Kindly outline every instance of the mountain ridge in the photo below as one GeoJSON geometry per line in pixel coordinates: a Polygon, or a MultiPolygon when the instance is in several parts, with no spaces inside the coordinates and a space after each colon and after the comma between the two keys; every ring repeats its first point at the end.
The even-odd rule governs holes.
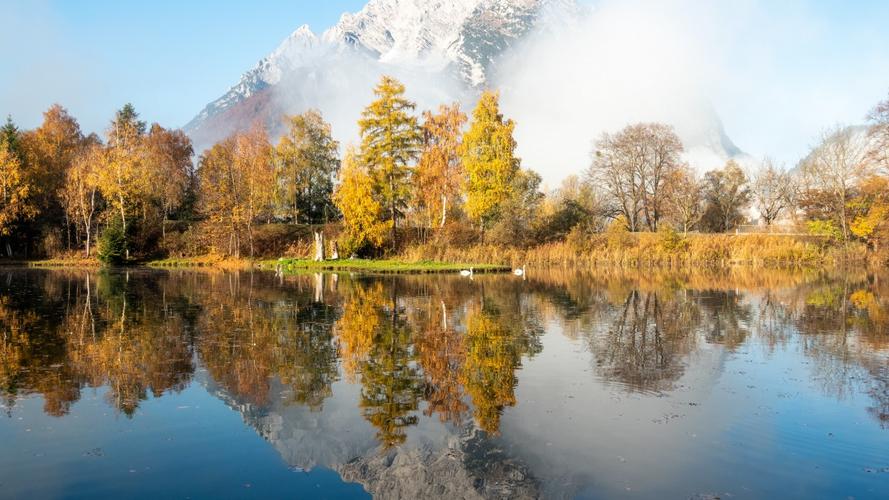
{"type": "MultiPolygon", "coordinates": [[[[371,97],[370,91],[381,74],[389,74],[406,80],[409,96],[417,102],[420,109],[434,109],[439,103],[457,101],[471,108],[480,90],[490,85],[510,91],[510,71],[498,71],[498,65],[508,53],[514,59],[525,41],[544,30],[560,30],[563,23],[575,22],[590,12],[571,0],[370,0],[359,12],[345,12],[336,24],[317,35],[306,25],[300,26],[248,71],[223,95],[205,106],[184,128],[199,152],[228,135],[259,121],[275,136],[284,132],[283,116],[314,108],[320,109],[334,126],[335,135],[344,143],[357,136],[354,120],[371,97]]],[[[709,165],[720,159],[744,154],[727,136],[714,110],[701,111],[702,130],[686,133],[687,148],[709,165]]],[[[512,104],[520,99],[513,95],[512,104]]]]}

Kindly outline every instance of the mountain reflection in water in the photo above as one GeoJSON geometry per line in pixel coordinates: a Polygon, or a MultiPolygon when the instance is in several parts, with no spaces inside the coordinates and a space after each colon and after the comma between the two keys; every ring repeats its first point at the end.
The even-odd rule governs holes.
{"type": "MultiPolygon", "coordinates": [[[[63,432],[85,391],[101,390],[108,407],[138,425],[141,404],[198,385],[233,409],[272,446],[290,467],[307,470],[323,466],[379,497],[643,497],[735,494],[806,496],[833,493],[863,497],[887,493],[889,459],[889,278],[876,275],[830,275],[787,271],[690,273],[553,271],[533,273],[525,281],[509,276],[480,276],[472,281],[453,276],[362,277],[345,274],[306,274],[278,279],[267,273],[127,270],[113,271],[0,269],[0,388],[5,413],[12,419],[22,401],[39,396],[46,414],[58,418],[55,432],[63,432]]],[[[0,474],[0,485],[15,481],[0,474]]]]}

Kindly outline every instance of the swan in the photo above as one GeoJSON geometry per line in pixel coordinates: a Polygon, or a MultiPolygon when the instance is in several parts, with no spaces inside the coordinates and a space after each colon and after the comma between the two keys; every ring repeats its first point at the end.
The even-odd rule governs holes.
{"type": "Polygon", "coordinates": [[[525,265],[524,265],[520,268],[516,268],[518,269],[513,270],[513,274],[517,276],[524,276],[525,274],[525,265]]]}
{"type": "Polygon", "coordinates": [[[471,267],[470,266],[469,270],[462,270],[460,271],[460,275],[465,277],[469,277],[473,276],[473,268],[471,267]]]}

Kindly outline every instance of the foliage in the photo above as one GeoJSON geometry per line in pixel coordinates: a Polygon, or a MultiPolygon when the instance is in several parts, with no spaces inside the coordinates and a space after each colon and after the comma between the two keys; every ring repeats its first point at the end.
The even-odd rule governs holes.
{"type": "Polygon", "coordinates": [[[450,106],[440,105],[437,115],[427,111],[423,114],[424,122],[422,127],[423,137],[423,148],[414,178],[415,182],[416,203],[419,210],[425,213],[425,225],[432,226],[437,219],[437,226],[441,227],[445,225],[449,208],[452,212],[460,199],[460,189],[465,175],[459,154],[462,141],[462,128],[468,119],[461,110],[457,102],[450,106]]]}
{"type": "Polygon", "coordinates": [[[397,223],[410,199],[411,165],[418,155],[422,138],[416,117],[411,114],[416,105],[404,97],[405,88],[403,84],[390,76],[384,76],[374,90],[376,99],[363,110],[359,124],[361,139],[359,160],[373,181],[373,194],[383,211],[384,217],[388,219],[391,232],[391,245],[397,246],[397,223]]]}
{"type": "Polygon", "coordinates": [[[539,190],[541,179],[539,175],[532,171],[519,170],[513,179],[511,191],[513,195],[502,203],[500,215],[490,229],[490,238],[492,242],[508,245],[518,245],[533,243],[532,225],[536,216],[543,195],[539,190]]]}
{"type": "Polygon", "coordinates": [[[202,211],[213,221],[227,228],[229,239],[229,254],[240,257],[242,239],[246,232],[250,255],[254,256],[254,225],[260,217],[270,218],[274,191],[274,169],[271,156],[272,150],[264,130],[256,126],[247,132],[237,133],[215,145],[203,155],[200,161],[201,175],[199,187],[202,203],[202,211]]]}
{"type": "Polygon", "coordinates": [[[482,228],[486,228],[499,217],[505,204],[514,196],[515,180],[519,170],[520,160],[514,154],[516,142],[512,135],[516,124],[511,120],[505,120],[499,109],[499,95],[492,91],[484,91],[474,111],[469,130],[465,133],[459,151],[467,177],[465,186],[466,198],[465,208],[470,220],[477,224],[482,228]]]}
{"type": "Polygon", "coordinates": [[[850,237],[850,218],[848,203],[855,193],[856,186],[869,176],[873,170],[873,164],[869,156],[870,146],[866,138],[854,128],[839,126],[824,132],[822,140],[801,163],[806,191],[816,191],[839,230],[843,241],[848,241],[850,237]]]}
{"type": "Polygon", "coordinates": [[[292,222],[313,224],[324,223],[336,216],[336,211],[332,201],[334,182],[340,167],[340,162],[338,154],[339,143],[333,139],[331,127],[317,110],[310,110],[304,113],[288,117],[289,130],[281,139],[275,149],[276,179],[278,205],[292,222]]]}
{"type": "Polygon", "coordinates": [[[590,179],[603,185],[616,209],[626,220],[630,231],[640,231],[643,226],[654,232],[667,209],[666,196],[667,184],[676,171],[682,167],[681,156],[684,151],[682,143],[670,126],[657,123],[640,123],[628,126],[615,135],[604,133],[597,142],[593,154],[593,161],[587,174],[590,179]]]}
{"type": "Polygon", "coordinates": [[[667,225],[662,225],[658,232],[660,247],[666,252],[677,252],[685,250],[688,246],[688,242],[678,233],[671,227],[667,225]]]}
{"type": "Polygon", "coordinates": [[[747,183],[747,177],[739,165],[733,160],[729,160],[723,169],[708,172],[704,179],[704,196],[706,207],[703,216],[703,224],[713,232],[725,232],[733,229],[744,220],[743,210],[748,206],[751,196],[747,183]]]}
{"type": "Polygon", "coordinates": [[[374,180],[357,158],[353,149],[347,151],[343,162],[340,183],[334,195],[334,202],[339,211],[343,214],[343,222],[345,226],[346,239],[343,243],[342,250],[345,255],[360,254],[381,247],[392,222],[383,220],[383,208],[378,200],[374,195],[374,180]]]}
{"type": "Polygon", "coordinates": [[[122,221],[115,217],[104,229],[99,236],[98,245],[98,257],[101,262],[111,265],[117,265],[125,263],[127,259],[126,253],[127,249],[127,233],[122,221]]]}
{"type": "Polygon", "coordinates": [[[754,177],[751,187],[751,196],[761,219],[766,226],[770,226],[788,209],[795,203],[796,189],[796,181],[790,173],[775,166],[770,158],[766,158],[762,162],[754,177]]]}
{"type": "Polygon", "coordinates": [[[665,182],[666,199],[665,204],[667,218],[677,227],[682,229],[683,233],[687,233],[697,226],[704,214],[703,197],[703,185],[693,170],[689,166],[684,166],[669,173],[665,182]]]}
{"type": "Polygon", "coordinates": [[[37,209],[33,202],[32,192],[35,188],[29,181],[21,160],[11,148],[8,140],[4,138],[0,142],[0,206],[0,236],[9,235],[17,222],[31,218],[36,215],[37,209]]]}

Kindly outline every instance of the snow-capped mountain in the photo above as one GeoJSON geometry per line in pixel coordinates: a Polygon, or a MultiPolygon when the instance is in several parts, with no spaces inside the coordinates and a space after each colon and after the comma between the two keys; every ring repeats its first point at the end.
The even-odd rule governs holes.
{"type": "MultiPolygon", "coordinates": [[[[590,11],[571,0],[370,0],[358,13],[343,13],[338,23],[317,36],[304,24],[248,72],[226,93],[206,107],[184,127],[199,151],[235,131],[243,129],[259,119],[273,136],[283,132],[282,115],[301,112],[309,108],[319,108],[332,124],[338,139],[346,143],[355,138],[355,122],[362,108],[372,97],[370,91],[381,74],[392,74],[406,83],[409,97],[416,101],[419,109],[433,109],[441,103],[457,101],[469,108],[480,90],[490,86],[503,90],[504,104],[521,102],[522,95],[509,95],[517,60],[520,66],[526,46],[549,31],[571,31],[563,28],[589,15],[590,11]],[[513,62],[503,69],[505,59],[513,62]]],[[[715,113],[711,113],[701,131],[695,130],[690,150],[698,146],[720,158],[734,155],[737,149],[725,135],[715,113]],[[717,141],[699,144],[704,136],[717,141]]],[[[520,116],[519,124],[536,121],[534,117],[520,116]]],[[[581,164],[573,166],[578,171],[586,166],[581,164]]],[[[582,147],[588,150],[588,140],[582,147]]]]}

